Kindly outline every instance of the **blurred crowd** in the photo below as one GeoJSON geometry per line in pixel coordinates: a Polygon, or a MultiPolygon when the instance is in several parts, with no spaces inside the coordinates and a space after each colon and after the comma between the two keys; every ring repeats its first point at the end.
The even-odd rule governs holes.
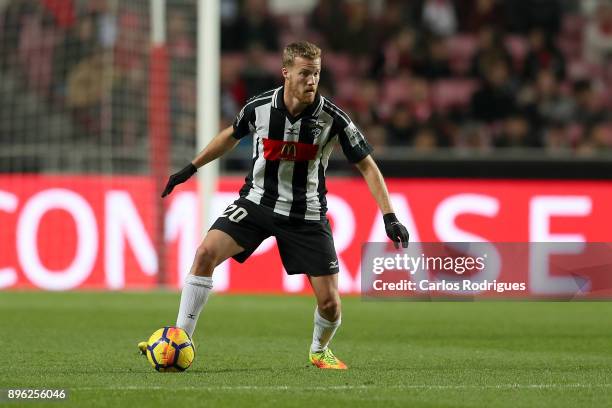
{"type": "MultiPolygon", "coordinates": [[[[74,141],[89,142],[93,145],[105,143],[121,147],[141,146],[148,136],[148,106],[150,50],[151,46],[149,0],[118,1],[114,0],[0,0],[0,73],[7,79],[19,83],[22,92],[31,94],[30,103],[35,105],[39,120],[44,121],[45,111],[67,113],[72,123],[70,138],[74,141]]],[[[196,6],[192,1],[178,1],[167,8],[166,21],[167,48],[170,77],[170,101],[172,136],[178,143],[183,142],[192,147],[195,143],[196,73],[196,6]]],[[[20,133],[21,112],[15,112],[8,118],[14,121],[13,138],[33,138],[20,133]]],[[[3,100],[3,110],[19,109],[19,102],[3,100]]],[[[3,95],[5,100],[16,95],[3,95]]],[[[8,137],[5,131],[0,140],[8,137]]]]}
{"type": "MultiPolygon", "coordinates": [[[[612,4],[609,0],[324,0],[221,0],[222,46],[221,86],[222,125],[228,124],[249,97],[281,84],[280,53],[287,42],[308,38],[323,48],[323,68],[320,90],[347,111],[380,153],[400,145],[427,152],[442,147],[486,152],[500,148],[538,148],[551,153],[573,152],[586,155],[612,148],[612,118],[608,112],[612,102],[612,71],[608,68],[612,51],[612,4]]],[[[148,0],[0,0],[0,72],[15,79],[50,110],[69,112],[77,137],[108,141],[122,145],[137,145],[147,136],[148,70],[150,45],[148,0]]],[[[167,42],[170,61],[170,104],[173,143],[193,145],[195,136],[196,80],[196,9],[193,1],[167,1],[167,42]]]]}
{"type": "Polygon", "coordinates": [[[568,1],[556,0],[343,0],[297,1],[297,9],[307,9],[301,13],[274,1],[258,0],[225,0],[222,36],[224,57],[223,72],[223,112],[227,123],[248,97],[279,83],[278,54],[288,41],[306,37],[323,48],[321,92],[331,97],[350,114],[379,152],[398,146],[410,146],[417,150],[428,151],[441,147],[487,151],[498,148],[540,148],[551,153],[574,152],[588,154],[612,147],[612,118],[608,113],[612,98],[610,87],[612,72],[608,68],[612,51],[612,4],[605,0],[568,1]]]}

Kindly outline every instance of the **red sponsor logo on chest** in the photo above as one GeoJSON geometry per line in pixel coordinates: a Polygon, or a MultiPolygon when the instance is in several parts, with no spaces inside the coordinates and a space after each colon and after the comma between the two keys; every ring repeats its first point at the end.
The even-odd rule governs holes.
{"type": "Polygon", "coordinates": [[[264,158],[268,160],[306,161],[313,160],[315,159],[318,149],[318,145],[296,142],[291,142],[280,140],[276,140],[264,138],[263,140],[264,152],[264,158]]]}

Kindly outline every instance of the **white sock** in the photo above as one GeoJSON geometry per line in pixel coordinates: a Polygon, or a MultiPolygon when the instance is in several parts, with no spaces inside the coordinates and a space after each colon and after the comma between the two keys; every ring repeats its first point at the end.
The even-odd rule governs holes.
{"type": "Polygon", "coordinates": [[[213,285],[212,277],[195,276],[190,274],[186,278],[182,291],[179,311],[176,323],[176,326],[183,329],[192,337],[199,316],[207,300],[213,285]]]}
{"type": "Polygon", "coordinates": [[[327,347],[341,323],[341,318],[334,322],[324,319],[319,313],[318,308],[316,308],[314,315],[314,325],[313,338],[311,346],[311,353],[314,353],[324,351],[327,347]]]}

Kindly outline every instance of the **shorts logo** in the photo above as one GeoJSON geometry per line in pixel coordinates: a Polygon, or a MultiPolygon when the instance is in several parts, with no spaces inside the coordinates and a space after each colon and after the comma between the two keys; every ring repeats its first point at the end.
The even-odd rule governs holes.
{"type": "Polygon", "coordinates": [[[289,144],[287,143],[282,145],[281,152],[281,159],[288,160],[295,160],[297,156],[297,146],[294,144],[289,144]]]}
{"type": "Polygon", "coordinates": [[[338,260],[334,260],[336,261],[331,261],[329,264],[329,269],[337,268],[338,266],[338,260]]]}

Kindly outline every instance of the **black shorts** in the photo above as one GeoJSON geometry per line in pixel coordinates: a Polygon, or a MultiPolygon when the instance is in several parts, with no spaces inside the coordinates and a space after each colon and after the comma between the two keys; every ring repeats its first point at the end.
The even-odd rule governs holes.
{"type": "Polygon", "coordinates": [[[295,220],[275,213],[270,209],[258,205],[244,198],[239,198],[225,210],[210,228],[222,231],[231,236],[245,250],[232,257],[241,264],[253,253],[263,240],[271,236],[276,238],[279,251],[283,265],[288,274],[305,274],[313,276],[331,275],[338,273],[339,268],[330,225],[328,220],[318,221],[295,220]]]}

